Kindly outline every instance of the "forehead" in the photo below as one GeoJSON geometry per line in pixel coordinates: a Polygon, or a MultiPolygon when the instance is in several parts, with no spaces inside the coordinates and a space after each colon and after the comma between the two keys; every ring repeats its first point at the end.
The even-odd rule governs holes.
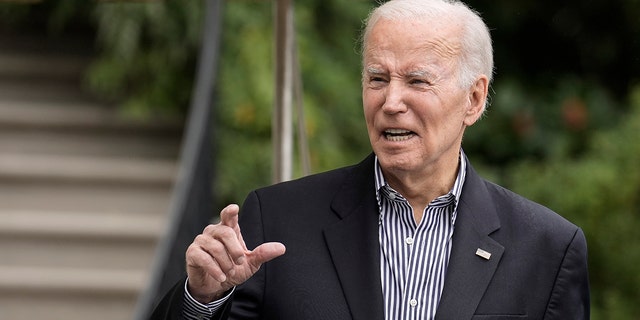
{"type": "Polygon", "coordinates": [[[435,61],[451,61],[460,55],[460,26],[454,22],[442,21],[419,21],[415,19],[407,20],[396,20],[380,19],[372,28],[365,41],[364,55],[363,57],[365,64],[388,62],[389,60],[418,63],[431,63],[435,61]]]}

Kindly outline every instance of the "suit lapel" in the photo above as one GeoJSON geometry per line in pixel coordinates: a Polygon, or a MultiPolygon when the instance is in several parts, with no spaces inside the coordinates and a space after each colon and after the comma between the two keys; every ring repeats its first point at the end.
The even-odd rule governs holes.
{"type": "MultiPolygon", "coordinates": [[[[373,175],[373,155],[354,167],[351,177],[346,178],[345,183],[334,199],[331,207],[342,220],[324,230],[325,238],[346,298],[354,320],[384,320],[383,298],[381,290],[378,230],[378,221],[379,215],[375,197],[373,175]]],[[[493,231],[499,229],[500,225],[495,206],[487,200],[491,198],[483,181],[468,162],[466,179],[458,208],[458,214],[452,242],[452,249],[444,287],[436,315],[437,320],[456,319],[471,319],[503,255],[504,247],[489,236],[493,231]],[[477,248],[492,254],[488,260],[476,254],[477,248]]]]}
{"type": "Polygon", "coordinates": [[[498,229],[500,224],[495,207],[490,201],[491,198],[484,183],[468,163],[467,175],[458,207],[458,213],[452,241],[452,249],[449,261],[445,283],[435,318],[439,320],[454,319],[471,319],[478,305],[492,278],[504,251],[504,247],[491,238],[489,234],[498,229]],[[488,259],[476,254],[478,248],[492,254],[488,259]]]}
{"type": "Polygon", "coordinates": [[[332,208],[341,219],[337,224],[327,227],[324,231],[326,241],[344,292],[345,297],[354,320],[384,320],[384,314],[379,265],[378,212],[375,198],[373,174],[373,157],[371,156],[360,164],[354,167],[351,176],[346,178],[345,183],[336,196],[332,204],[332,208]]]}

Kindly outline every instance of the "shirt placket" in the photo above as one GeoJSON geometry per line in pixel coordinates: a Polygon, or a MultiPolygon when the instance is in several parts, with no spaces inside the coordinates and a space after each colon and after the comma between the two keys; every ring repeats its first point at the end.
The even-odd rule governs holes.
{"type": "Polygon", "coordinates": [[[430,275],[431,265],[436,261],[432,259],[433,253],[429,247],[427,239],[431,239],[433,230],[437,228],[438,224],[438,215],[426,210],[421,223],[415,230],[411,246],[411,250],[407,264],[408,269],[406,273],[407,277],[405,285],[406,290],[405,295],[406,319],[416,320],[421,319],[427,319],[426,308],[428,308],[425,294],[430,286],[430,280],[433,275],[430,275]]]}

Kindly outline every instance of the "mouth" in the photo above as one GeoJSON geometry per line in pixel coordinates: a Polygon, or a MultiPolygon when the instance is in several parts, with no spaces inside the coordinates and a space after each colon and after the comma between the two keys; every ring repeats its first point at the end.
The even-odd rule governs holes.
{"type": "Polygon", "coordinates": [[[383,134],[387,140],[396,142],[399,141],[404,141],[409,139],[415,135],[415,133],[411,131],[402,129],[388,129],[383,132],[383,134]]]}

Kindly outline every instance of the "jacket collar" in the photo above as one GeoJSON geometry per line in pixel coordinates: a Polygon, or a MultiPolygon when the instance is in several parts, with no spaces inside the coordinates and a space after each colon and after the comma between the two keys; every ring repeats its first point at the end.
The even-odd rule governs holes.
{"type": "MultiPolygon", "coordinates": [[[[324,232],[328,247],[354,320],[384,320],[384,315],[380,268],[380,251],[378,235],[379,214],[376,202],[373,172],[374,158],[373,154],[351,169],[343,185],[332,202],[331,208],[342,219],[337,223],[326,228],[324,232]]],[[[484,181],[478,175],[467,160],[467,174],[458,206],[457,220],[452,240],[452,248],[445,283],[436,315],[436,319],[471,319],[496,269],[504,251],[504,247],[489,236],[492,232],[499,229],[500,225],[495,206],[490,202],[491,196],[484,181]],[[491,253],[490,259],[486,259],[476,254],[478,249],[491,253]]]]}

